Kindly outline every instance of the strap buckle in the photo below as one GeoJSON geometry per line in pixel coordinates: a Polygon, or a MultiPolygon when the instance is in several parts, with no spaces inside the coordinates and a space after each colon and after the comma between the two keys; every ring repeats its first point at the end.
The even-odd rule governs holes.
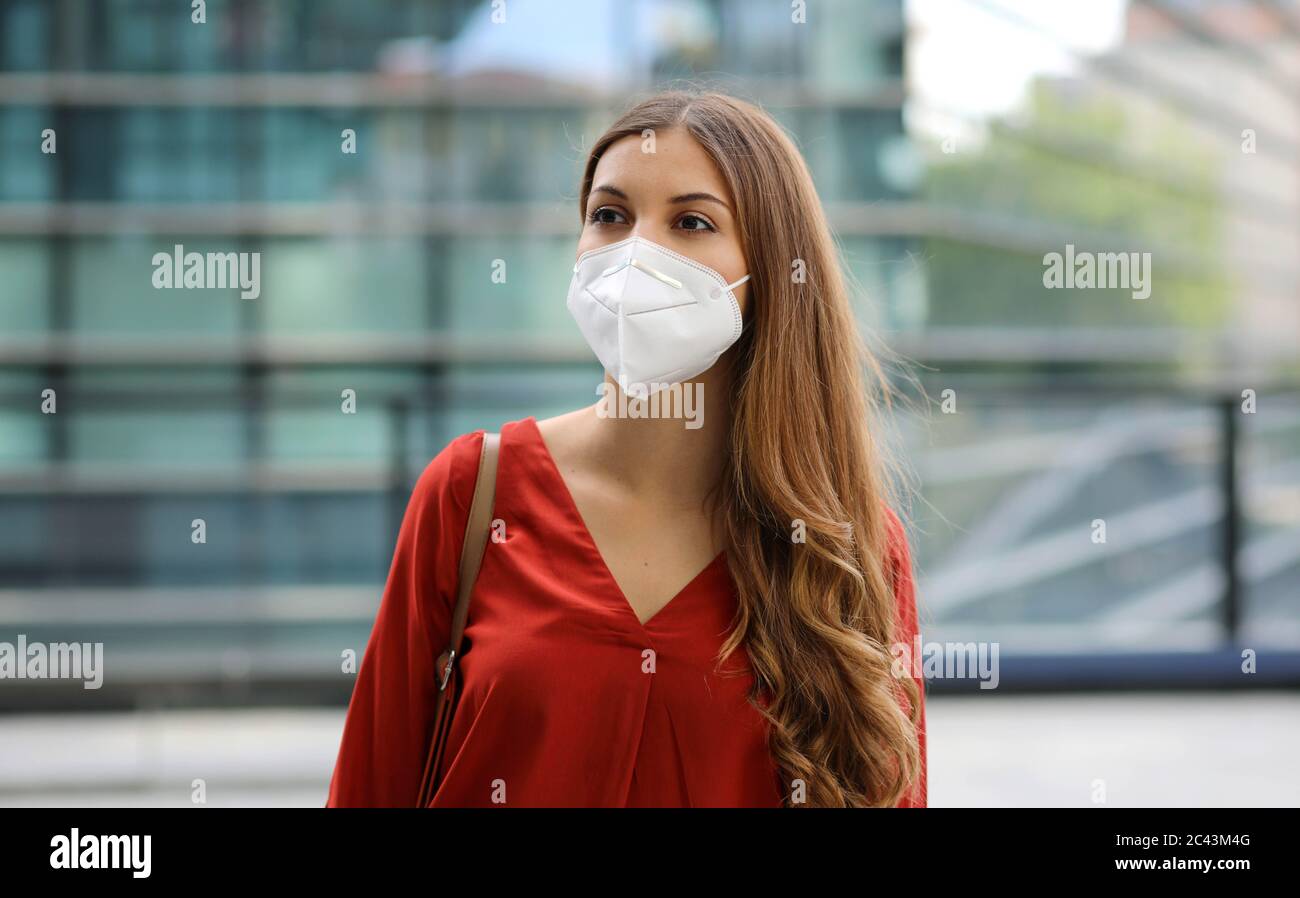
{"type": "Polygon", "coordinates": [[[444,691],[449,681],[456,655],[456,649],[450,649],[448,660],[445,667],[439,689],[440,692],[444,691]]]}

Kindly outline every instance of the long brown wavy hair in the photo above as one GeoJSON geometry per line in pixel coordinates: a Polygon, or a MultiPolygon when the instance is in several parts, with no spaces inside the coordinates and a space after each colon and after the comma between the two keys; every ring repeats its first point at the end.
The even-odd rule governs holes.
{"type": "Polygon", "coordinates": [[[734,388],[727,460],[713,502],[725,525],[727,559],[740,601],[733,628],[719,655],[720,664],[743,643],[756,679],[749,700],[770,721],[770,749],[785,782],[787,807],[796,782],[804,783],[802,807],[896,806],[920,774],[918,686],[911,676],[895,676],[891,669],[896,606],[889,516],[900,482],[876,426],[892,395],[880,361],[861,340],[837,250],[807,166],[793,141],[769,115],[751,103],[715,91],[673,90],[656,94],[630,108],[599,137],[587,154],[579,206],[584,215],[597,163],[610,144],[626,136],[683,127],[711,156],[730,188],[751,282],[751,318],[733,350],[734,388]],[[804,542],[792,538],[802,521],[804,542]]]}

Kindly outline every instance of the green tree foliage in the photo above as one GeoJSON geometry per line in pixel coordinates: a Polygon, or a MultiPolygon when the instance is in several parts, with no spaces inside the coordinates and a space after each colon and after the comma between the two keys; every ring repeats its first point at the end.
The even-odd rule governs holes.
{"type": "Polygon", "coordinates": [[[1213,328],[1223,324],[1230,295],[1222,257],[1222,201],[1215,178],[1221,162],[1198,134],[1169,111],[1154,105],[1133,105],[1094,93],[1071,97],[1067,82],[1044,80],[1033,87],[1021,122],[992,124],[982,145],[935,153],[923,193],[931,206],[967,224],[959,239],[930,238],[925,241],[932,326],[1143,326],[1213,328]],[[1068,242],[1079,252],[1151,252],[1151,295],[1137,300],[1129,289],[1045,289],[1043,281],[1045,252],[1063,252],[1068,242]]]}

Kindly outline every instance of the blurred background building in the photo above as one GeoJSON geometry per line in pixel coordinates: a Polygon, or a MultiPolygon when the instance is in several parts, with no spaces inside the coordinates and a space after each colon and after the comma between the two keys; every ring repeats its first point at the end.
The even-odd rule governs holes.
{"type": "MultiPolygon", "coordinates": [[[[105,642],[109,675],[100,691],[65,683],[0,680],[0,801],[187,801],[192,753],[231,782],[225,802],[321,803],[352,678],[339,672],[341,652],[364,647],[409,489],[426,462],[458,433],[590,404],[599,372],[562,303],[578,232],[577,192],[584,149],[633,97],[685,78],[757,100],[793,132],[807,158],[853,279],[863,327],[904,356],[898,386],[914,399],[894,424],[921,491],[910,512],[926,640],[1000,644],[998,699],[967,681],[931,680],[933,731],[944,733],[943,694],[963,692],[961,742],[932,743],[933,803],[990,802],[969,780],[994,783],[1008,803],[1088,803],[1087,772],[1021,776],[999,749],[1016,724],[1044,712],[1010,696],[1026,690],[1126,689],[1080,707],[1072,734],[1094,732],[1124,771],[1125,747],[1177,743],[1199,725],[1140,689],[1300,686],[1300,6],[1292,0],[810,0],[798,25],[787,0],[508,0],[500,22],[490,1],[210,0],[197,24],[188,3],[163,0],[0,0],[0,640],[105,642]],[[184,250],[261,252],[261,292],[153,289],[153,255],[184,250]],[[1076,251],[1151,253],[1150,289],[1045,290],[1044,254],[1076,251]],[[1004,782],[976,764],[980,745],[1005,764],[1004,782]],[[342,391],[356,391],[356,414],[341,413],[342,391]],[[195,518],[207,522],[207,543],[190,541],[195,518]],[[53,389],[58,413],[41,413],[42,391],[53,389]],[[86,766],[85,732],[104,750],[86,766]],[[506,283],[491,280],[495,259],[508,261],[506,283]],[[1092,541],[1093,521],[1106,521],[1107,543],[1092,541]],[[1242,651],[1256,653],[1256,672],[1242,674],[1242,651]]],[[[1297,743],[1294,691],[1249,707],[1206,695],[1178,706],[1243,738],[1297,743]]],[[[1300,804],[1295,764],[1278,780],[1226,784],[1204,800],[1300,804]]],[[[1128,793],[1131,804],[1187,798],[1173,787],[1128,793]]]]}

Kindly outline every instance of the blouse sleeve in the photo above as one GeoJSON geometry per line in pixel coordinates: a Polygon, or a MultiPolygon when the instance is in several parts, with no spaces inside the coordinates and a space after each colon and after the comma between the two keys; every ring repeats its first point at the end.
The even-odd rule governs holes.
{"type": "MultiPolygon", "coordinates": [[[[911,557],[905,530],[900,519],[893,510],[887,508],[896,603],[896,641],[907,644],[910,650],[919,631],[918,614],[911,557]]],[[[925,704],[925,681],[923,676],[914,677],[918,690],[919,719],[917,724],[920,755],[919,776],[910,792],[905,795],[896,807],[927,807],[927,750],[925,704]]]]}
{"type": "Polygon", "coordinates": [[[384,591],[357,676],[346,717],[326,807],[411,807],[416,802],[432,729],[436,682],[436,660],[448,644],[458,578],[459,558],[478,468],[483,430],[458,436],[428,463],[415,484],[404,513],[384,591]]]}

